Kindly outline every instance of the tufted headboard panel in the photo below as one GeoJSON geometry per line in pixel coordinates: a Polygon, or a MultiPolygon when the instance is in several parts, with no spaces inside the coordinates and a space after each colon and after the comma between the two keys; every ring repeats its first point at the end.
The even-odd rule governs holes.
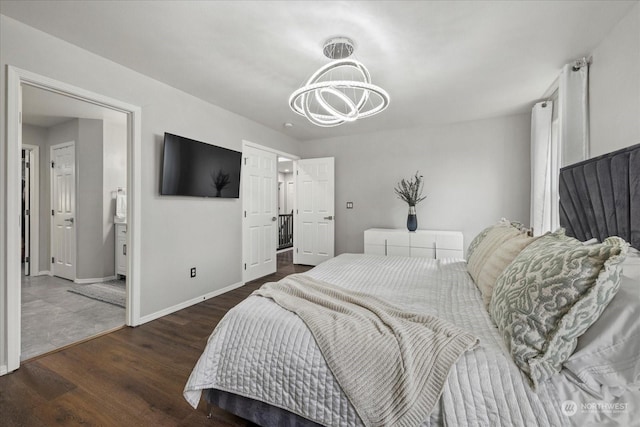
{"type": "Polygon", "coordinates": [[[601,241],[610,236],[618,236],[626,240],[636,249],[640,249],[640,143],[633,146],[565,167],[560,170],[559,192],[560,196],[560,225],[566,229],[566,234],[583,241],[595,238],[601,241]]]}

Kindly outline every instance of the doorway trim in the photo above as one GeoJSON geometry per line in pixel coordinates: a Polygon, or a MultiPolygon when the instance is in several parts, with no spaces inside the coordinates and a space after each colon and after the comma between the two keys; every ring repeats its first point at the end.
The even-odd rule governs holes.
{"type": "Polygon", "coordinates": [[[30,276],[34,277],[40,275],[39,258],[40,236],[39,232],[40,210],[39,204],[40,184],[39,178],[40,176],[40,159],[39,155],[40,151],[40,147],[36,145],[22,144],[21,149],[31,153],[29,171],[32,177],[30,180],[30,189],[29,194],[30,198],[29,219],[30,222],[29,263],[30,276]]]}
{"type": "MultiPolygon", "coordinates": [[[[246,140],[242,140],[242,152],[245,153],[247,147],[251,147],[276,154],[278,158],[280,156],[286,157],[295,161],[300,159],[300,157],[292,154],[246,140]]],[[[241,261],[242,280],[243,286],[246,282],[245,278],[246,272],[244,268],[245,258],[248,248],[243,247],[241,261]]],[[[242,219],[242,241],[244,246],[245,237],[244,233],[245,223],[244,215],[243,213],[247,207],[245,205],[245,200],[243,196],[242,201],[242,207],[241,211],[242,219]]],[[[274,196],[276,199],[276,207],[278,202],[278,195],[277,186],[278,180],[276,178],[275,182],[275,187],[274,196]]],[[[276,177],[278,172],[276,166],[276,177]]],[[[295,252],[295,245],[294,250],[295,252]]]]}
{"type": "Polygon", "coordinates": [[[21,284],[19,250],[20,238],[19,218],[20,214],[20,187],[21,173],[20,169],[22,142],[21,130],[22,114],[21,85],[29,85],[127,114],[127,150],[128,224],[127,243],[130,250],[127,262],[127,286],[126,325],[133,326],[140,324],[141,208],[141,167],[142,163],[141,150],[141,108],[121,101],[9,65],[7,69],[7,149],[6,166],[7,176],[6,225],[6,245],[5,249],[6,281],[6,305],[1,307],[6,314],[7,324],[6,342],[0,348],[6,348],[6,371],[0,367],[0,374],[16,370],[20,367],[21,325],[21,284]]]}

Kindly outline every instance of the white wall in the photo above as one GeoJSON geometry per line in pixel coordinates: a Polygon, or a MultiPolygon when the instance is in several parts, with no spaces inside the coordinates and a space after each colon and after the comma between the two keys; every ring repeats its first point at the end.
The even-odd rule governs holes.
{"type": "MultiPolygon", "coordinates": [[[[241,151],[243,139],[296,155],[300,149],[296,140],[243,117],[203,101],[127,68],[4,16],[0,16],[0,99],[6,99],[6,66],[11,65],[141,107],[142,163],[141,228],[141,316],[147,316],[241,281],[241,200],[217,200],[181,197],[160,197],[159,180],[162,138],[165,131],[241,151]],[[198,267],[198,277],[190,279],[188,269],[193,266],[198,267]]],[[[1,265],[0,300],[0,345],[5,343],[6,326],[5,322],[6,266],[1,265]]],[[[0,177],[0,223],[5,224],[6,178],[4,172],[0,177]]],[[[0,226],[0,259],[5,260],[6,243],[5,228],[0,226]]],[[[0,102],[0,128],[6,129],[6,102],[0,102]]],[[[0,163],[4,169],[6,162],[6,150],[0,150],[0,163]]],[[[6,349],[0,347],[0,367],[6,360],[6,349]]],[[[2,146],[7,147],[6,133],[2,132],[2,146]]]]}
{"type": "Polygon", "coordinates": [[[76,160],[76,239],[77,243],[76,274],[76,279],[100,279],[114,275],[114,264],[115,250],[103,238],[103,121],[92,119],[77,119],[78,137],[75,144],[76,160]]]}
{"type": "Polygon", "coordinates": [[[118,188],[126,189],[127,169],[127,132],[126,119],[121,123],[103,121],[103,161],[102,170],[103,174],[102,193],[102,239],[104,252],[103,277],[107,277],[114,274],[115,270],[115,228],[113,219],[115,214],[116,204],[115,196],[118,188]]]}
{"type": "Polygon", "coordinates": [[[593,157],[640,143],[640,3],[634,6],[630,11],[599,44],[592,52],[593,62],[590,68],[589,96],[590,106],[590,155],[593,157]]]}
{"type": "Polygon", "coordinates": [[[393,190],[399,180],[411,177],[418,169],[425,179],[424,193],[428,198],[418,205],[418,227],[422,229],[463,230],[466,248],[474,236],[485,227],[504,217],[529,223],[529,211],[530,169],[529,164],[530,114],[523,114],[486,120],[461,123],[437,127],[422,127],[355,136],[310,141],[301,143],[302,158],[335,156],[336,198],[336,253],[363,252],[363,230],[373,227],[406,228],[407,205],[396,197],[393,190]],[[354,202],[354,209],[346,209],[346,201],[354,202]]]}

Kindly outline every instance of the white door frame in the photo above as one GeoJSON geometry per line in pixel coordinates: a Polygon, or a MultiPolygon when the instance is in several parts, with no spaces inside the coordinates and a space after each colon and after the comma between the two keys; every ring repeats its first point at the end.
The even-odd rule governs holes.
{"type": "MultiPolygon", "coordinates": [[[[251,147],[276,154],[278,156],[286,157],[295,161],[301,158],[299,156],[284,152],[276,149],[251,142],[252,141],[242,140],[242,146],[243,154],[245,151],[245,147],[251,147]]],[[[244,268],[245,258],[248,248],[242,247],[242,254],[241,266],[242,276],[242,280],[243,286],[246,282],[245,278],[246,272],[244,268]]],[[[242,218],[242,241],[244,246],[244,230],[245,226],[243,213],[246,209],[244,197],[242,200],[242,208],[241,212],[242,218]]],[[[276,167],[275,189],[274,194],[276,198],[276,207],[278,202],[277,198],[278,194],[277,188],[278,182],[277,176],[278,172],[276,167]]],[[[241,183],[241,189],[243,184],[241,183]]],[[[294,235],[295,237],[295,230],[294,235]]]]}
{"type": "Polygon", "coordinates": [[[5,213],[6,241],[4,249],[6,272],[6,304],[0,307],[1,314],[6,313],[7,325],[6,341],[0,347],[6,350],[5,358],[7,366],[0,366],[0,375],[18,369],[20,364],[21,332],[21,282],[19,253],[20,241],[20,193],[21,173],[20,169],[22,142],[21,131],[22,119],[21,85],[29,85],[127,114],[128,132],[127,155],[128,231],[127,235],[129,252],[128,262],[126,317],[126,324],[132,326],[140,324],[140,278],[141,252],[140,248],[141,226],[141,167],[142,163],[141,148],[141,108],[133,105],[9,65],[7,71],[7,148],[6,155],[7,187],[6,209],[5,213]]]}
{"type": "Polygon", "coordinates": [[[22,151],[22,184],[21,188],[22,192],[22,200],[23,204],[22,209],[22,222],[21,226],[22,242],[22,259],[25,260],[21,263],[23,267],[22,274],[26,276],[30,274],[30,241],[31,237],[30,233],[31,223],[30,217],[31,199],[31,176],[30,163],[32,156],[32,152],[23,148],[22,151]]]}
{"type": "Polygon", "coordinates": [[[39,260],[39,222],[40,218],[39,199],[40,183],[39,179],[40,165],[40,147],[36,145],[22,144],[20,148],[31,153],[29,161],[30,165],[29,169],[30,177],[30,210],[29,214],[30,227],[29,250],[30,276],[35,276],[40,275],[39,260]]]}

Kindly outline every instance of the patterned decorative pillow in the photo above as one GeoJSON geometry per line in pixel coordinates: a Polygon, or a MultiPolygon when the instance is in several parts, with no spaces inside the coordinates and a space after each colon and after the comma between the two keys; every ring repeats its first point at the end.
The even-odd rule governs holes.
{"type": "Polygon", "coordinates": [[[530,378],[533,388],[557,372],[575,349],[578,337],[583,334],[590,325],[595,322],[619,289],[621,265],[627,252],[628,244],[618,237],[610,237],[600,244],[584,245],[578,240],[565,236],[563,231],[543,235],[522,250],[497,279],[489,310],[517,366],[530,378]]]}

